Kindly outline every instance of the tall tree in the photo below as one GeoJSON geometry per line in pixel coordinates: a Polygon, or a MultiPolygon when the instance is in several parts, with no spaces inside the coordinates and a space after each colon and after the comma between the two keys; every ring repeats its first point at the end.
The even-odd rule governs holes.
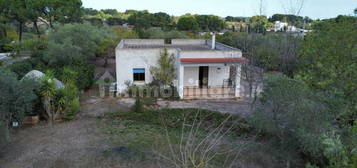
{"type": "Polygon", "coordinates": [[[38,36],[39,38],[40,36],[40,32],[37,23],[39,17],[43,16],[43,10],[45,10],[45,1],[41,0],[26,0],[27,4],[28,10],[27,8],[28,16],[27,14],[28,20],[30,20],[32,22],[38,36]]]}
{"type": "Polygon", "coordinates": [[[255,33],[265,33],[268,28],[272,26],[271,25],[266,16],[254,16],[249,20],[251,21],[251,25],[252,29],[255,33]]]}
{"type": "Polygon", "coordinates": [[[153,27],[160,27],[165,30],[169,29],[171,28],[173,24],[173,20],[171,16],[166,13],[160,12],[158,13],[154,13],[153,15],[153,19],[152,23],[151,23],[153,27]]]}
{"type": "Polygon", "coordinates": [[[177,26],[178,30],[187,31],[189,31],[198,32],[200,28],[199,29],[199,24],[197,22],[196,18],[194,16],[190,15],[183,15],[185,16],[181,16],[178,21],[177,26]]]}
{"type": "Polygon", "coordinates": [[[49,21],[51,27],[53,28],[53,22],[56,21],[63,23],[77,22],[80,21],[83,14],[82,4],[81,0],[68,0],[64,1],[60,0],[43,0],[46,5],[46,6],[43,11],[43,13],[48,21],[49,21]]]}
{"type": "Polygon", "coordinates": [[[335,96],[340,97],[346,100],[346,105],[350,108],[349,113],[343,115],[346,120],[357,119],[357,84],[356,86],[357,80],[356,76],[357,72],[357,61],[356,57],[357,49],[357,18],[353,17],[341,16],[337,18],[321,22],[316,28],[315,32],[305,38],[305,42],[303,46],[300,59],[301,65],[299,75],[310,87],[320,90],[328,92],[335,96]]]}
{"type": "Polygon", "coordinates": [[[108,14],[114,16],[120,13],[115,9],[103,9],[100,11],[106,14],[108,14]]]}
{"type": "Polygon", "coordinates": [[[9,18],[14,20],[18,22],[18,26],[19,40],[20,42],[22,39],[23,27],[28,18],[29,11],[29,7],[27,3],[27,1],[21,0],[12,0],[14,1],[9,1],[8,6],[9,18]]]}
{"type": "Polygon", "coordinates": [[[85,15],[89,15],[93,16],[98,14],[100,12],[98,10],[91,8],[84,8],[83,11],[85,15]]]}
{"type": "Polygon", "coordinates": [[[138,28],[147,28],[151,27],[151,22],[153,19],[151,14],[147,11],[137,11],[139,12],[134,12],[128,19],[128,23],[137,27],[138,28]]]}
{"type": "Polygon", "coordinates": [[[201,30],[206,31],[219,31],[223,29],[224,29],[225,24],[223,20],[217,16],[211,15],[196,15],[195,18],[201,30]]]}
{"type": "MultiPolygon", "coordinates": [[[[16,74],[10,71],[0,67],[0,91],[1,89],[0,96],[0,127],[5,127],[5,131],[9,129],[10,122],[16,122],[14,121],[20,122],[22,121],[26,113],[30,113],[32,111],[33,101],[36,97],[35,93],[34,95],[35,83],[32,81],[26,80],[18,81],[16,74]]],[[[1,131],[0,134],[4,134],[1,131]]],[[[0,140],[1,141],[2,136],[0,140]]]]}

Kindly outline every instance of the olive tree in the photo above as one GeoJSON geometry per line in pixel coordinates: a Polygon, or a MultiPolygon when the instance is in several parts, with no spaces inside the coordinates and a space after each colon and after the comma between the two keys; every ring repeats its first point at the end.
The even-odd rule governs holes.
{"type": "Polygon", "coordinates": [[[57,25],[56,30],[51,32],[49,35],[49,43],[45,58],[50,64],[57,63],[66,65],[73,61],[88,61],[94,59],[101,43],[103,39],[110,37],[112,34],[106,29],[101,29],[88,23],[84,23],[82,24],[73,24],[57,25]]]}
{"type": "MultiPolygon", "coordinates": [[[[4,132],[0,132],[0,133],[5,135],[0,137],[8,137],[9,126],[11,122],[21,122],[25,116],[25,114],[31,112],[33,106],[33,102],[36,98],[34,91],[36,86],[34,82],[29,80],[25,80],[19,81],[17,78],[16,74],[6,69],[0,68],[0,122],[0,126],[4,132]]],[[[0,138],[0,143],[2,140],[0,138]]]]}
{"type": "Polygon", "coordinates": [[[175,59],[174,55],[173,54],[169,54],[168,50],[165,48],[161,53],[157,65],[158,63],[158,67],[151,67],[151,70],[150,70],[155,80],[158,81],[161,86],[168,86],[173,84],[173,80],[176,78],[175,59]]]}

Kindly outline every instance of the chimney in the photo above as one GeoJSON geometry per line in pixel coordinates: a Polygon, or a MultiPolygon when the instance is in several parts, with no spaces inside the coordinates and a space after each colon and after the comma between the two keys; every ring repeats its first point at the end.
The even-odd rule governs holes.
{"type": "Polygon", "coordinates": [[[212,50],[216,49],[216,34],[214,33],[212,33],[212,43],[211,47],[212,45],[212,50]]]}

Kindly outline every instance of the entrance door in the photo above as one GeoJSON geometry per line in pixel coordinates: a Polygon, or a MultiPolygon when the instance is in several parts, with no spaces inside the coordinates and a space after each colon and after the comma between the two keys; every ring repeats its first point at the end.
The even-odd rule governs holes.
{"type": "Polygon", "coordinates": [[[209,67],[207,66],[200,66],[199,69],[199,84],[200,88],[203,88],[208,87],[208,79],[209,67]]]}

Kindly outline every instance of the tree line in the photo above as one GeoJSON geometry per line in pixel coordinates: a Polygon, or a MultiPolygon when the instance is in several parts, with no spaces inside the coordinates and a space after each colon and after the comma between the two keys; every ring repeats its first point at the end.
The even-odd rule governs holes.
{"type": "MultiPolygon", "coordinates": [[[[82,4],[81,0],[70,0],[66,1],[56,0],[14,0],[10,1],[4,0],[0,0],[1,22],[3,26],[10,24],[15,24],[18,28],[18,35],[20,42],[22,39],[22,35],[25,23],[29,22],[33,23],[35,29],[38,35],[40,35],[39,29],[37,25],[39,18],[45,19],[47,24],[53,29],[53,23],[56,22],[67,23],[80,21],[82,16],[82,4]]],[[[7,31],[4,28],[3,31],[7,31]]],[[[4,33],[5,35],[8,33],[4,33]]]]}
{"type": "Polygon", "coordinates": [[[84,13],[88,16],[88,20],[100,23],[104,21],[110,25],[119,25],[127,23],[136,27],[146,29],[153,27],[160,27],[164,30],[171,30],[175,29],[183,31],[195,31],[193,32],[202,31],[222,31],[225,27],[225,20],[217,16],[211,15],[195,15],[187,14],[179,17],[175,17],[163,12],[154,13],[150,13],[144,9],[144,11],[128,10],[123,13],[118,12],[116,9],[107,9],[98,11],[90,8],[86,8],[84,13]]]}

